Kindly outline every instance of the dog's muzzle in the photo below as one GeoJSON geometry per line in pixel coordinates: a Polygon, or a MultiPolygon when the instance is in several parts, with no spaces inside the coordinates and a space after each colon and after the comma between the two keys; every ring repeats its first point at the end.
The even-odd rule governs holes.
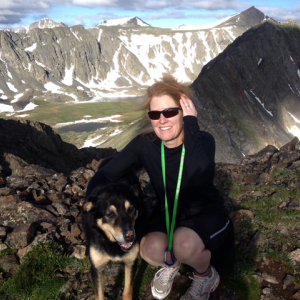
{"type": "Polygon", "coordinates": [[[133,243],[135,239],[135,232],[131,230],[127,231],[125,235],[125,239],[126,243],[120,243],[119,241],[119,244],[122,250],[126,252],[130,250],[132,247],[133,243]]]}

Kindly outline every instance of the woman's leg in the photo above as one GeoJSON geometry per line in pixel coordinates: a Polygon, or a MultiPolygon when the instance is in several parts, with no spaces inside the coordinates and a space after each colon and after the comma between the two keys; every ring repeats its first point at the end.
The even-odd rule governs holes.
{"type": "Polygon", "coordinates": [[[152,232],[143,237],[140,244],[140,254],[142,258],[150,264],[154,266],[164,266],[164,256],[165,250],[168,246],[168,243],[167,234],[160,232],[152,232]]]}
{"type": "Polygon", "coordinates": [[[200,236],[196,232],[191,229],[184,227],[179,227],[175,232],[173,242],[174,255],[179,261],[192,267],[199,273],[202,273],[206,271],[210,265],[211,253],[209,250],[205,249],[205,246],[200,236]]]}
{"type": "Polygon", "coordinates": [[[179,227],[175,232],[173,241],[174,253],[177,259],[186,264],[194,268],[195,271],[192,284],[185,294],[181,298],[181,300],[189,300],[208,299],[211,292],[212,292],[218,287],[220,280],[219,275],[215,269],[210,265],[211,253],[208,249],[205,249],[205,246],[200,236],[194,231],[186,227],[179,227]]]}
{"type": "Polygon", "coordinates": [[[140,246],[140,254],[145,261],[154,266],[163,266],[155,275],[152,281],[151,286],[152,295],[157,299],[163,299],[168,296],[171,290],[175,277],[179,270],[180,266],[180,262],[176,261],[174,265],[170,267],[166,266],[164,262],[165,251],[168,246],[167,234],[160,232],[153,232],[146,235],[142,240],[140,246]]]}

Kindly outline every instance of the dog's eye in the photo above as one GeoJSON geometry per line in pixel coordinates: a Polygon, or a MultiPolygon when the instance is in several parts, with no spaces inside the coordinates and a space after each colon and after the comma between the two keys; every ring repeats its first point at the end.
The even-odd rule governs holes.
{"type": "Polygon", "coordinates": [[[107,218],[114,218],[115,216],[116,215],[112,212],[108,212],[106,215],[107,218]]]}
{"type": "Polygon", "coordinates": [[[128,208],[128,212],[130,212],[130,213],[134,211],[135,209],[136,208],[132,205],[128,208]]]}

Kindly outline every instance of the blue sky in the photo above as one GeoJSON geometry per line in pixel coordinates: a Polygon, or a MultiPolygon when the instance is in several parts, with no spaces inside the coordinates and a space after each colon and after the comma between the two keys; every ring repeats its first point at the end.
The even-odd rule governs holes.
{"type": "Polygon", "coordinates": [[[300,2],[295,0],[281,1],[273,0],[261,1],[251,0],[247,1],[237,0],[130,0],[69,0],[65,1],[53,0],[0,0],[0,30],[6,28],[19,29],[43,18],[49,18],[57,22],[62,22],[69,26],[81,24],[86,28],[90,28],[105,20],[127,17],[132,17],[137,16],[152,26],[165,28],[169,28],[185,24],[201,25],[211,23],[228,16],[242,11],[252,6],[254,6],[262,12],[278,21],[285,21],[291,19],[300,22],[300,2]]]}

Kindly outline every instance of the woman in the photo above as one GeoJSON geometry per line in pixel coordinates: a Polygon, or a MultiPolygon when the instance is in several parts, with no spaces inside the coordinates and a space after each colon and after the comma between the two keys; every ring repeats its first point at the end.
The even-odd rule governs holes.
{"type": "MultiPolygon", "coordinates": [[[[89,185],[87,192],[89,194],[90,188],[97,183],[116,180],[124,175],[133,166],[143,166],[147,171],[158,198],[158,204],[149,221],[147,232],[141,241],[140,254],[150,265],[163,267],[155,274],[151,287],[153,296],[157,299],[164,299],[170,292],[175,277],[182,263],[189,265],[194,269],[194,273],[192,285],[180,300],[201,299],[208,299],[211,293],[218,287],[220,280],[219,274],[210,263],[212,255],[222,248],[232,226],[224,209],[223,200],[213,184],[215,168],[214,158],[215,152],[215,143],[213,138],[209,133],[199,130],[197,118],[197,111],[193,103],[187,96],[191,94],[189,88],[177,82],[173,77],[165,75],[162,79],[148,88],[145,106],[149,111],[148,113],[154,132],[137,136],[109,163],[96,173],[89,185]],[[170,214],[169,223],[174,219],[175,223],[173,242],[168,243],[172,229],[167,229],[165,212],[170,214]],[[177,213],[171,213],[177,201],[177,213]],[[162,165],[165,165],[165,176],[163,176],[162,165]],[[172,253],[165,250],[172,246],[172,253]],[[178,201],[174,200],[176,196],[177,189],[178,201]],[[178,177],[180,168],[182,173],[178,177]]],[[[233,245],[233,238],[229,244],[233,245]]]]}

